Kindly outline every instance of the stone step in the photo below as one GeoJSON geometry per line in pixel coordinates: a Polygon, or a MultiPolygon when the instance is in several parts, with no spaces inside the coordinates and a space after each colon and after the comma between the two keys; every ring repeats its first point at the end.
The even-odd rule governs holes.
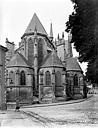
{"type": "Polygon", "coordinates": [[[74,100],[81,99],[83,98],[82,94],[74,94],[73,98],[74,100]]]}
{"type": "Polygon", "coordinates": [[[47,98],[43,98],[41,102],[44,103],[52,103],[52,98],[46,97],[47,98]]]}
{"type": "Polygon", "coordinates": [[[67,100],[63,97],[56,97],[55,99],[58,101],[64,101],[67,100]]]}
{"type": "Polygon", "coordinates": [[[15,109],[16,105],[16,102],[8,102],[7,105],[7,109],[15,109]]]}

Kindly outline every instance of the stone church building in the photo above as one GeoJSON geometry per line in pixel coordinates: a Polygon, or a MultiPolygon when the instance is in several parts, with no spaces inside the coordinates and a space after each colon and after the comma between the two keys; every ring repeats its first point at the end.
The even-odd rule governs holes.
{"type": "Polygon", "coordinates": [[[51,23],[50,30],[50,35],[48,35],[46,31],[36,14],[34,13],[33,17],[30,22],[27,28],[21,38],[21,42],[19,42],[19,48],[15,50],[15,46],[14,42],[10,42],[7,38],[6,41],[6,45],[8,49],[8,52],[6,53],[7,77],[7,102],[15,102],[17,98],[18,100],[19,98],[20,103],[25,103],[32,104],[36,98],[40,103],[48,103],[61,101],[65,101],[69,98],[73,99],[82,98],[83,96],[83,73],[81,68],[76,58],[73,57],[72,48],[70,42],[70,35],[68,36],[68,40],[64,40],[64,33],[62,33],[62,38],[59,37],[54,41],[52,26],[52,24],[51,23]]]}

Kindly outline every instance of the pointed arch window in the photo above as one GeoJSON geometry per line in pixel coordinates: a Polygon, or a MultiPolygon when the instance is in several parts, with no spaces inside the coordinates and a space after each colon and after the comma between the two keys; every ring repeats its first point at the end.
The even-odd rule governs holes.
{"type": "Polygon", "coordinates": [[[12,85],[15,83],[15,73],[12,71],[10,71],[9,74],[9,84],[12,85]]]}
{"type": "Polygon", "coordinates": [[[57,70],[55,77],[56,86],[61,86],[61,73],[58,71],[57,70]]]}
{"type": "Polygon", "coordinates": [[[77,87],[78,87],[78,77],[76,73],[74,76],[74,86],[77,87]]]}
{"type": "Polygon", "coordinates": [[[45,74],[45,80],[46,86],[50,86],[51,84],[51,75],[49,71],[46,71],[45,74]]]}
{"type": "Polygon", "coordinates": [[[43,60],[44,54],[43,55],[44,50],[43,52],[44,49],[43,48],[44,40],[43,39],[39,38],[38,45],[38,65],[42,65],[41,64],[43,60]]]}
{"type": "Polygon", "coordinates": [[[26,79],[25,72],[23,71],[21,71],[20,76],[20,85],[26,85],[26,79]]]}

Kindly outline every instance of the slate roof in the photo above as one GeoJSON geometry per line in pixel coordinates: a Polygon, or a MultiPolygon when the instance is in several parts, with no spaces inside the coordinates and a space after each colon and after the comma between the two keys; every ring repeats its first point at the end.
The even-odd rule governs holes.
{"type": "Polygon", "coordinates": [[[66,71],[82,71],[82,70],[78,62],[76,57],[70,57],[72,58],[68,58],[66,61],[66,71]]]}
{"type": "Polygon", "coordinates": [[[35,27],[37,30],[37,32],[42,34],[47,35],[46,31],[40,21],[35,12],[34,14],[25,32],[26,34],[31,33],[35,31],[35,27]]]}
{"type": "Polygon", "coordinates": [[[17,52],[17,53],[14,54],[14,55],[9,62],[8,61],[7,67],[30,67],[29,63],[28,62],[23,55],[17,52]]]}
{"type": "Polygon", "coordinates": [[[41,67],[43,68],[48,67],[59,67],[63,68],[64,66],[62,63],[62,62],[57,55],[55,51],[52,52],[45,57],[47,58],[45,58],[41,67]]]}
{"type": "Polygon", "coordinates": [[[0,44],[0,48],[6,52],[9,50],[5,47],[1,45],[0,44]]]}

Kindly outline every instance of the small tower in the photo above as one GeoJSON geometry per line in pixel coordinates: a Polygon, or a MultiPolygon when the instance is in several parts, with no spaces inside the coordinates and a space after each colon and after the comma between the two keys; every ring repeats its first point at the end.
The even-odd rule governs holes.
{"type": "Polygon", "coordinates": [[[66,54],[65,43],[64,36],[64,32],[62,32],[62,41],[64,53],[64,59],[63,63],[65,64],[66,60],[66,54]]]}
{"type": "Polygon", "coordinates": [[[66,63],[67,55],[66,50],[65,46],[66,48],[65,44],[64,33],[63,31],[62,34],[62,41],[63,49],[64,53],[63,51],[64,60],[63,58],[63,63],[66,67],[66,63]]]}
{"type": "Polygon", "coordinates": [[[57,45],[61,44],[60,43],[60,37],[58,32],[57,41],[57,45]]]}
{"type": "Polygon", "coordinates": [[[50,25],[50,38],[49,36],[51,43],[53,40],[53,34],[52,23],[50,25]]]}
{"type": "Polygon", "coordinates": [[[38,50],[37,37],[37,29],[35,25],[34,36],[34,68],[35,82],[35,88],[37,92],[37,77],[38,63],[38,50]]]}
{"type": "Polygon", "coordinates": [[[55,45],[55,51],[57,54],[57,42],[55,37],[54,47],[55,45]]]}
{"type": "Polygon", "coordinates": [[[73,56],[72,49],[71,38],[72,38],[70,33],[69,35],[68,33],[68,58],[69,58],[73,56]]]}

